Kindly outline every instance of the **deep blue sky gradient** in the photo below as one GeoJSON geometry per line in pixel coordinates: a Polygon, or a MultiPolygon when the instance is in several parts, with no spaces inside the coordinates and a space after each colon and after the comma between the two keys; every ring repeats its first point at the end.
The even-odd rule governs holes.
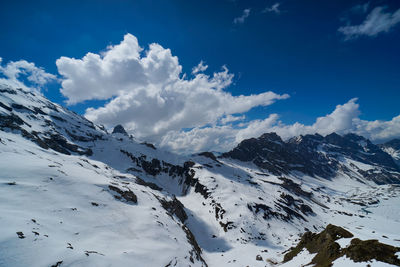
{"type": "MultiPolygon", "coordinates": [[[[400,113],[400,25],[396,25],[389,33],[383,33],[374,38],[364,37],[346,42],[337,29],[345,24],[340,18],[350,18],[353,24],[360,24],[367,14],[356,14],[349,12],[352,7],[367,2],[358,0],[328,1],[299,1],[295,0],[267,1],[162,1],[9,1],[1,0],[0,5],[0,55],[4,63],[24,59],[44,68],[48,72],[57,74],[55,60],[62,56],[81,58],[88,52],[98,53],[111,44],[118,44],[127,32],[137,36],[140,46],[147,48],[148,44],[155,42],[171,50],[179,59],[184,71],[190,75],[191,68],[203,60],[209,65],[208,73],[219,70],[223,64],[235,75],[234,84],[227,89],[234,95],[258,93],[271,90],[277,93],[288,93],[291,97],[267,107],[254,108],[248,115],[249,119],[264,118],[271,113],[279,113],[283,122],[292,123],[297,121],[308,124],[314,122],[315,118],[331,112],[337,104],[342,104],[354,97],[359,97],[363,119],[372,120],[378,119],[389,120],[400,113]],[[234,18],[240,16],[245,8],[251,8],[250,15],[244,23],[237,25],[232,22],[234,18]],[[280,2],[281,14],[265,13],[260,11],[276,2],[280,2]]],[[[60,85],[52,83],[44,94],[53,101],[62,103],[64,99],[59,92],[60,85]]],[[[373,7],[386,5],[391,13],[400,7],[400,1],[379,1],[370,1],[370,11],[373,7]]],[[[82,114],[87,106],[100,106],[105,101],[91,101],[69,107],[82,114]]]]}

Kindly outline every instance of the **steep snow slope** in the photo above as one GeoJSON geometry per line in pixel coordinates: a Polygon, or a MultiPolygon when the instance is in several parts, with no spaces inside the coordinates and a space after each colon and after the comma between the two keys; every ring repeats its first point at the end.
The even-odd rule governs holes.
{"type": "Polygon", "coordinates": [[[122,174],[103,163],[78,156],[68,156],[41,148],[15,134],[1,132],[0,157],[0,211],[0,266],[53,266],[62,261],[62,266],[129,266],[164,266],[168,264],[180,266],[204,266],[190,240],[191,236],[176,216],[172,217],[166,213],[159,200],[166,198],[163,194],[136,183],[133,175],[122,174]]]}
{"type": "Polygon", "coordinates": [[[110,135],[103,127],[96,125],[35,93],[3,87],[0,90],[0,171],[0,211],[0,266],[24,266],[29,261],[31,266],[49,266],[60,261],[66,266],[119,266],[127,264],[138,266],[234,266],[268,266],[282,261],[284,251],[295,244],[305,230],[320,231],[329,223],[344,226],[363,239],[373,238],[396,246],[400,245],[399,186],[384,183],[398,180],[399,173],[388,155],[372,144],[353,135],[343,140],[337,136],[331,136],[329,141],[310,136],[292,139],[287,146],[274,136],[253,147],[238,146],[244,158],[227,155],[218,159],[211,153],[189,156],[178,156],[145,143],[139,143],[119,128],[110,135]],[[17,232],[22,232],[25,238],[18,238],[17,232]],[[132,201],[133,193],[137,198],[137,204],[132,201]]]}

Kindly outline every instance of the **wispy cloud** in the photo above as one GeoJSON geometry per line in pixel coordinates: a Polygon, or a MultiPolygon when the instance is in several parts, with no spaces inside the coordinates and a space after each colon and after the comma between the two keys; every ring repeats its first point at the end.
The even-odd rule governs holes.
{"type": "MultiPolygon", "coordinates": [[[[397,24],[400,22],[400,9],[392,13],[388,12],[385,12],[386,7],[380,6],[376,7],[370,12],[362,23],[358,25],[348,25],[340,27],[338,30],[340,33],[344,34],[346,40],[354,39],[359,37],[364,36],[374,37],[383,32],[387,32],[397,24]]],[[[368,5],[363,9],[368,8],[368,5]]]]}
{"type": "Polygon", "coordinates": [[[203,72],[208,68],[208,65],[205,65],[203,61],[201,60],[199,64],[196,66],[192,68],[192,74],[194,75],[198,73],[203,72]]]}
{"type": "Polygon", "coordinates": [[[279,10],[280,4],[281,3],[277,3],[273,4],[271,7],[267,7],[261,12],[265,13],[272,12],[276,14],[280,14],[281,12],[280,8],[279,10]]]}
{"type": "Polygon", "coordinates": [[[2,66],[2,59],[0,56],[0,80],[0,84],[5,84],[11,86],[28,89],[40,90],[46,83],[53,81],[57,81],[57,77],[54,75],[46,72],[43,68],[38,67],[33,63],[25,61],[27,60],[11,61],[6,64],[7,65],[2,66]],[[3,79],[1,76],[5,76],[3,79]]]}
{"type": "Polygon", "coordinates": [[[351,12],[356,13],[365,13],[367,12],[370,5],[370,3],[368,2],[364,4],[360,4],[353,6],[350,10],[351,12]]]}
{"type": "Polygon", "coordinates": [[[246,19],[247,18],[249,17],[251,9],[249,7],[248,9],[244,9],[242,15],[239,17],[234,18],[233,23],[236,24],[243,24],[246,19]]]}

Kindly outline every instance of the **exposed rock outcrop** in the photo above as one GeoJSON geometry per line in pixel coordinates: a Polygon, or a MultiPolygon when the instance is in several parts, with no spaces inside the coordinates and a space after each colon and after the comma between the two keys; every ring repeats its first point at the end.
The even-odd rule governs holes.
{"type": "Polygon", "coordinates": [[[352,239],[350,245],[345,248],[341,248],[339,244],[335,241],[342,238],[352,238],[353,234],[341,227],[330,224],[323,231],[318,234],[309,232],[304,233],[298,245],[290,250],[284,257],[284,262],[287,262],[291,260],[304,249],[306,249],[311,253],[316,253],[310,264],[315,264],[316,267],[323,267],[332,266],[333,261],[341,257],[345,256],[351,259],[355,262],[367,262],[371,260],[375,260],[400,266],[400,261],[395,254],[400,251],[400,248],[381,243],[377,240],[367,240],[363,241],[357,238],[352,239]]]}
{"type": "Polygon", "coordinates": [[[123,126],[119,124],[120,125],[116,125],[113,130],[112,133],[113,134],[118,134],[116,133],[122,134],[128,136],[128,135],[126,131],[123,126]]]}

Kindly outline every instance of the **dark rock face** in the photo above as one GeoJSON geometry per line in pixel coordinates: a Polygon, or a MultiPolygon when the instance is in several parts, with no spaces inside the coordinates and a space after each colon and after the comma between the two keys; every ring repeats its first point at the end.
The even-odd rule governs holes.
{"type": "MultiPolygon", "coordinates": [[[[170,163],[156,159],[147,160],[147,156],[143,155],[139,157],[134,156],[133,154],[125,150],[121,149],[120,151],[132,160],[132,161],[137,167],[142,168],[144,172],[153,176],[158,175],[162,173],[168,174],[172,178],[178,178],[179,185],[182,185],[182,194],[185,195],[191,186],[195,188],[195,192],[200,192],[206,199],[209,194],[206,187],[198,182],[198,179],[194,179],[195,172],[192,168],[196,163],[189,161],[184,162],[183,166],[170,164],[170,163]]],[[[133,170],[137,170],[134,167],[133,170]]]]}
{"type": "Polygon", "coordinates": [[[118,133],[123,134],[127,136],[128,136],[128,135],[123,126],[122,125],[118,125],[116,126],[115,126],[112,132],[112,134],[118,133]]]}
{"type": "Polygon", "coordinates": [[[72,154],[69,152],[75,152],[81,155],[86,155],[91,156],[93,152],[92,151],[91,149],[84,149],[74,144],[68,142],[63,136],[54,134],[50,134],[48,138],[43,138],[43,142],[50,148],[58,152],[69,155],[72,154]]]}
{"type": "Polygon", "coordinates": [[[345,172],[349,171],[347,167],[340,162],[341,158],[346,157],[363,163],[372,165],[378,167],[380,172],[364,173],[360,168],[358,171],[362,176],[379,184],[386,183],[400,183],[400,168],[394,161],[392,157],[385,152],[378,146],[371,143],[368,139],[354,134],[347,134],[343,136],[333,133],[324,137],[318,134],[301,136],[293,138],[285,142],[275,133],[267,133],[257,138],[253,138],[244,140],[235,148],[229,152],[223,154],[222,157],[227,157],[243,161],[252,162],[259,167],[277,175],[287,174],[292,171],[298,171],[311,176],[320,176],[328,179],[334,177],[339,169],[345,172]]]}
{"type": "Polygon", "coordinates": [[[127,189],[126,191],[122,190],[119,188],[115,186],[111,185],[108,185],[109,189],[117,193],[118,195],[113,196],[117,199],[121,199],[122,198],[126,200],[126,201],[130,201],[136,204],[137,202],[137,197],[131,190],[127,189]]]}
{"type": "Polygon", "coordinates": [[[18,238],[23,239],[26,237],[24,236],[23,232],[20,231],[15,233],[18,235],[18,238]]]}
{"type": "Polygon", "coordinates": [[[400,259],[395,255],[400,249],[400,248],[394,247],[390,245],[380,243],[378,240],[367,240],[363,241],[355,237],[351,242],[350,246],[346,250],[346,255],[354,261],[359,262],[371,261],[371,260],[375,259],[379,261],[384,262],[398,266],[400,266],[400,259]]]}
{"type": "Polygon", "coordinates": [[[142,163],[142,167],[145,172],[149,174],[154,176],[158,174],[162,171],[161,164],[160,160],[156,159],[152,159],[151,161],[147,161],[143,160],[142,163]]]}
{"type": "MultiPolygon", "coordinates": [[[[180,222],[184,223],[188,218],[188,217],[185,211],[184,205],[174,196],[171,201],[169,201],[163,198],[158,198],[163,208],[168,212],[170,216],[176,216],[180,222]]],[[[206,267],[208,266],[204,259],[203,259],[201,255],[202,251],[195,238],[195,237],[188,227],[184,224],[181,225],[182,229],[185,233],[188,241],[192,248],[189,252],[190,256],[189,258],[192,263],[194,263],[194,259],[201,261],[202,265],[206,267]]]]}
{"type": "Polygon", "coordinates": [[[58,262],[50,266],[53,267],[58,267],[62,265],[63,261],[58,261],[58,262]]]}
{"type": "Polygon", "coordinates": [[[184,207],[182,203],[174,197],[173,197],[172,201],[168,201],[164,199],[159,199],[160,202],[163,208],[169,212],[170,212],[171,215],[175,215],[183,224],[187,219],[188,217],[184,209],[184,207]]]}
{"type": "Polygon", "coordinates": [[[284,256],[284,262],[290,261],[294,257],[305,247],[310,253],[317,253],[317,255],[313,258],[312,263],[318,266],[329,266],[336,259],[343,255],[342,254],[339,243],[334,242],[341,238],[350,238],[354,236],[351,233],[344,229],[340,227],[333,225],[329,224],[324,231],[318,234],[309,232],[304,233],[299,244],[284,256]]]}
{"type": "Polygon", "coordinates": [[[202,266],[207,267],[208,267],[207,263],[205,261],[202,257],[201,255],[202,251],[196,240],[194,236],[187,226],[186,225],[182,225],[182,229],[185,233],[188,241],[191,245],[193,250],[189,251],[190,256],[189,258],[192,263],[194,263],[194,258],[199,261],[201,261],[202,266]]]}
{"type": "Polygon", "coordinates": [[[1,102],[0,103],[0,107],[1,107],[8,111],[12,111],[12,109],[13,108],[9,107],[1,102]]]}
{"type": "MultiPolygon", "coordinates": [[[[253,203],[247,205],[248,209],[256,215],[261,214],[263,219],[268,220],[275,218],[287,222],[293,221],[294,218],[301,219],[299,220],[307,221],[303,215],[296,211],[301,209],[296,205],[289,205],[285,203],[275,202],[275,209],[278,209],[282,211],[276,211],[270,207],[264,204],[260,203],[253,203]]],[[[310,207],[304,204],[303,205],[307,206],[307,213],[313,213],[310,207]]]]}

